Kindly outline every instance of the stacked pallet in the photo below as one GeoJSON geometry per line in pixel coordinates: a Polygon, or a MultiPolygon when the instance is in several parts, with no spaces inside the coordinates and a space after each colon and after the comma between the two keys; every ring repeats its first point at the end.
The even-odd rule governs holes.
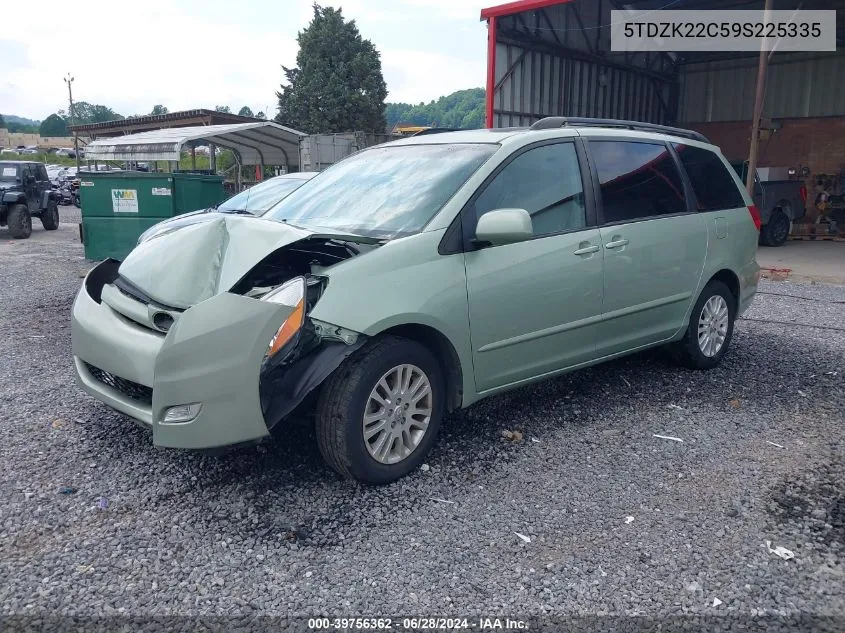
{"type": "Polygon", "coordinates": [[[837,231],[837,224],[821,223],[799,223],[793,224],[789,239],[796,240],[815,240],[838,241],[845,241],[845,233],[841,229],[837,231]]]}

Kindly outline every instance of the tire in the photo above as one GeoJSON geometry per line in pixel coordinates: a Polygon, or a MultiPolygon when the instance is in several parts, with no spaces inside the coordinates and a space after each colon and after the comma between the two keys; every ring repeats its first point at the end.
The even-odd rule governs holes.
{"type": "Polygon", "coordinates": [[[761,227],[760,238],[760,243],[766,246],[775,247],[782,246],[787,241],[791,227],[791,222],[788,215],[780,208],[773,209],[768,222],[761,227]]]}
{"type": "Polygon", "coordinates": [[[25,204],[15,204],[10,207],[7,216],[7,223],[9,231],[12,237],[16,239],[25,239],[30,237],[32,230],[32,218],[25,204]]]}
{"type": "MultiPolygon", "coordinates": [[[[421,465],[436,439],[444,412],[445,388],[442,368],[433,354],[424,346],[414,341],[394,336],[383,336],[373,340],[345,361],[325,382],[320,394],[316,415],[316,431],[320,452],[329,466],[343,476],[369,484],[386,484],[401,478],[421,465]],[[388,386],[396,384],[394,372],[401,367],[407,374],[412,366],[419,374],[411,373],[408,382],[413,386],[422,374],[427,379],[430,392],[419,401],[430,406],[427,428],[420,434],[415,419],[425,420],[425,415],[410,416],[407,401],[396,415],[390,416],[391,409],[371,399],[371,393],[378,387],[380,396],[389,392],[379,386],[383,379],[388,386]],[[365,440],[364,421],[365,412],[374,404],[385,411],[384,417],[370,424],[371,436],[365,440]],[[378,460],[373,453],[384,452],[385,445],[390,451],[384,459],[378,460]],[[392,463],[384,463],[403,451],[408,453],[392,463]],[[376,426],[384,427],[379,432],[375,431],[376,426]],[[393,439],[392,433],[402,435],[393,439]]],[[[407,390],[393,395],[395,405],[407,390]]],[[[377,408],[369,415],[378,416],[377,408]]]]}
{"type": "Polygon", "coordinates": [[[72,200],[73,204],[78,208],[81,208],[81,204],[80,197],[78,194],[74,194],[76,195],[73,195],[72,200]]]}
{"type": "Polygon", "coordinates": [[[44,229],[50,231],[58,229],[59,223],[59,214],[58,205],[55,200],[50,200],[47,208],[42,213],[40,217],[44,229]]]}
{"type": "MultiPolygon", "coordinates": [[[[723,282],[716,280],[711,280],[702,291],[691,313],[689,323],[683,339],[669,347],[673,358],[682,365],[692,369],[706,370],[716,367],[722,360],[731,342],[736,314],[737,299],[723,282]],[[719,307],[720,299],[727,312],[724,327],[717,328],[723,337],[719,346],[707,347],[707,336],[699,337],[699,327],[708,317],[701,317],[708,303],[710,308],[719,307]]],[[[718,342],[719,339],[711,329],[709,340],[718,342]]]]}

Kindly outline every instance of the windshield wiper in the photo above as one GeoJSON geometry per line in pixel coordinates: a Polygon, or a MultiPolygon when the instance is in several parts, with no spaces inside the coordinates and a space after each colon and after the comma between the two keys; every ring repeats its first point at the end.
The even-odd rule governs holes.
{"type": "Polygon", "coordinates": [[[246,210],[240,209],[228,210],[230,209],[226,209],[224,210],[219,210],[220,213],[232,214],[249,215],[255,215],[251,212],[246,210]]]}

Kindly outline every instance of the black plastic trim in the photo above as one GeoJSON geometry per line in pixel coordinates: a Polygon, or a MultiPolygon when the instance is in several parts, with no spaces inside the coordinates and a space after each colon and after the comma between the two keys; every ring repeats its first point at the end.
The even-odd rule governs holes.
{"type": "MultiPolygon", "coordinates": [[[[292,360],[266,364],[262,369],[259,382],[259,391],[262,410],[267,428],[271,430],[305,400],[307,396],[323,382],[345,359],[364,345],[368,337],[359,334],[357,341],[351,345],[340,342],[325,342],[297,357],[298,349],[291,350],[288,355],[292,360]]],[[[300,349],[303,345],[303,338],[296,347],[300,349]]]]}

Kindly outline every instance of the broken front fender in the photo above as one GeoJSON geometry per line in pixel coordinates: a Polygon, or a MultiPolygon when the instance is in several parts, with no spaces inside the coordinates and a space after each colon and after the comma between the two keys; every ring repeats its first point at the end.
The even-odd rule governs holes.
{"type": "Polygon", "coordinates": [[[222,293],[186,310],[171,328],[155,361],[153,400],[153,439],[155,445],[179,448],[210,448],[243,443],[260,439],[268,434],[259,398],[259,384],[262,361],[271,339],[285,320],[293,311],[293,307],[266,302],[228,293],[222,293]],[[190,421],[177,423],[163,423],[165,412],[169,407],[196,403],[201,405],[198,415],[190,421]]]}

